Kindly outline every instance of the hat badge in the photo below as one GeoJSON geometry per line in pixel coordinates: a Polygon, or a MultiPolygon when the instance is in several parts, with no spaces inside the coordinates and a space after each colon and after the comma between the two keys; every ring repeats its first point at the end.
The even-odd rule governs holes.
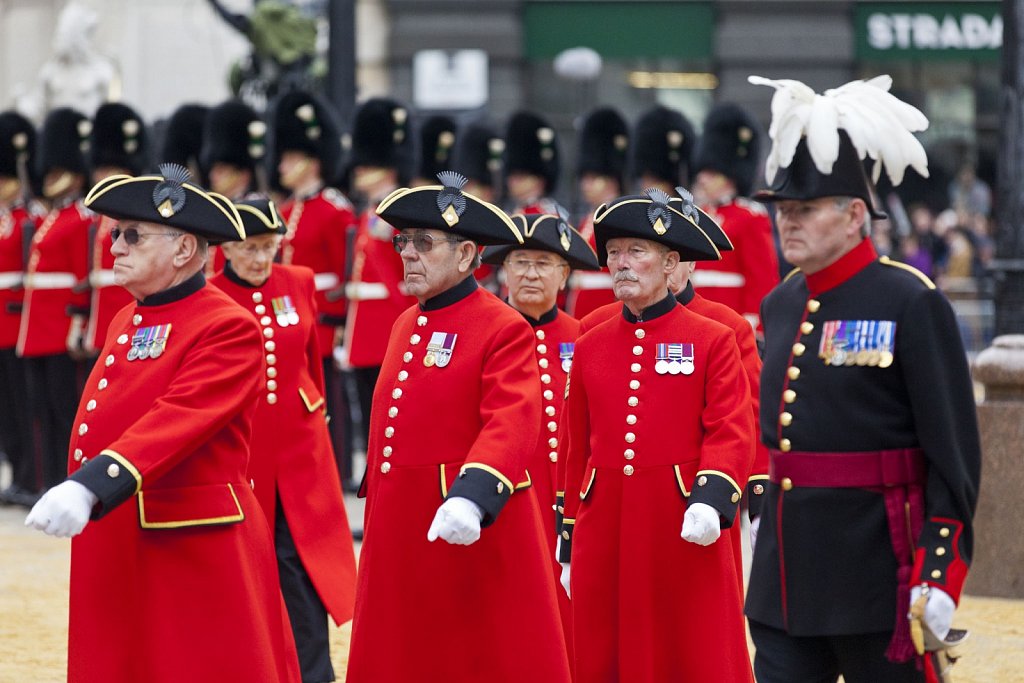
{"type": "Polygon", "coordinates": [[[452,171],[442,171],[437,174],[437,178],[442,183],[442,188],[437,197],[437,206],[446,224],[451,227],[458,223],[466,207],[466,199],[462,192],[462,188],[467,184],[468,180],[460,174],[452,171]]]}
{"type": "Polygon", "coordinates": [[[678,130],[669,130],[666,135],[666,139],[669,146],[673,148],[677,148],[681,146],[684,137],[682,132],[678,130]]]}
{"type": "Polygon", "coordinates": [[[660,235],[664,235],[671,226],[672,218],[668,206],[670,199],[669,195],[659,189],[651,188],[644,191],[644,194],[652,201],[647,210],[648,218],[656,234],[660,235]]]}
{"type": "Polygon", "coordinates": [[[571,231],[568,225],[568,213],[560,204],[558,207],[558,212],[559,220],[557,226],[560,243],[564,251],[569,252],[571,244],[571,231]]]}
{"type": "Polygon", "coordinates": [[[152,198],[153,204],[159,214],[164,218],[170,218],[181,210],[185,205],[187,197],[183,184],[190,179],[190,172],[183,166],[172,163],[159,164],[159,169],[164,179],[154,187],[152,198]]]}
{"type": "Polygon", "coordinates": [[[689,191],[682,187],[678,186],[675,188],[682,201],[681,206],[681,212],[686,219],[691,222],[694,226],[699,228],[699,210],[695,204],[693,196],[689,191]]]}

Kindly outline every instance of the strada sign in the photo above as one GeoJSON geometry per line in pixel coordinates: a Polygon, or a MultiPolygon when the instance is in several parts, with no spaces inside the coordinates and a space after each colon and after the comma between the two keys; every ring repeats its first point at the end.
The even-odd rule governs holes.
{"type": "Polygon", "coordinates": [[[998,2],[982,2],[978,3],[861,3],[856,10],[857,56],[862,59],[891,59],[897,57],[924,59],[997,59],[1002,43],[1003,23],[998,2]]]}

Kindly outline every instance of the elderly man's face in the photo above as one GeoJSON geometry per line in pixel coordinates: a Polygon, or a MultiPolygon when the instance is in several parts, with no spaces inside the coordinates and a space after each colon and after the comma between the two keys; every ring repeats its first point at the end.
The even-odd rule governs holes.
{"type": "Polygon", "coordinates": [[[616,298],[624,303],[635,313],[661,300],[667,295],[669,275],[673,272],[678,262],[678,253],[652,241],[638,238],[614,238],[607,241],[607,262],[609,270],[613,277],[613,288],[616,298]]]}
{"type": "Polygon", "coordinates": [[[404,282],[407,292],[421,303],[449,289],[468,275],[476,249],[473,243],[436,229],[409,229],[402,231],[397,239],[404,268],[404,282]]]}
{"type": "Polygon", "coordinates": [[[547,311],[554,307],[558,293],[566,284],[569,270],[567,262],[556,254],[544,250],[518,249],[510,252],[506,258],[503,265],[506,272],[510,303],[518,310],[524,311],[539,310],[547,311]]]}
{"type": "Polygon", "coordinates": [[[253,235],[242,242],[228,242],[221,245],[224,255],[231,263],[232,268],[238,276],[247,282],[257,286],[261,285],[270,277],[274,259],[283,239],[282,235],[274,234],[253,235]]]}
{"type": "Polygon", "coordinates": [[[785,260],[808,274],[812,274],[821,270],[837,260],[860,241],[860,231],[865,219],[866,207],[863,200],[852,198],[823,197],[809,200],[784,200],[776,202],[776,222],[779,234],[781,249],[785,260]]]}
{"type": "Polygon", "coordinates": [[[113,269],[115,283],[123,287],[139,300],[166,288],[179,270],[173,262],[180,238],[184,236],[184,232],[157,224],[135,221],[120,221],[115,228],[114,239],[110,252],[115,257],[113,269]]]}

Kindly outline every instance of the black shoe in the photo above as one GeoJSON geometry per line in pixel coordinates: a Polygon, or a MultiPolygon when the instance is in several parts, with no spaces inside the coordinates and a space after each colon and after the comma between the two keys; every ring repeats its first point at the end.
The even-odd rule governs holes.
{"type": "Polygon", "coordinates": [[[31,508],[42,496],[42,492],[34,492],[14,484],[0,492],[0,501],[4,504],[31,508]]]}
{"type": "Polygon", "coordinates": [[[357,493],[360,486],[360,482],[352,479],[343,479],[341,483],[343,492],[346,493],[357,493]]]}

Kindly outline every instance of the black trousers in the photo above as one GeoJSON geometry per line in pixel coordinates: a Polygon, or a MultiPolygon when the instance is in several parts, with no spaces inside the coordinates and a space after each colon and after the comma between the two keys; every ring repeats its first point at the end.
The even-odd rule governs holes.
{"type": "Polygon", "coordinates": [[[38,487],[32,454],[32,425],[27,393],[27,373],[25,361],[17,356],[13,348],[9,349],[0,349],[0,441],[12,467],[12,485],[18,489],[33,493],[38,492],[38,487]]]}
{"type": "Polygon", "coordinates": [[[325,397],[327,413],[330,418],[328,427],[339,473],[342,482],[352,479],[353,460],[352,462],[354,432],[351,412],[346,387],[347,377],[335,365],[333,357],[324,357],[322,361],[325,386],[325,397]]]}
{"type": "Polygon", "coordinates": [[[276,552],[282,593],[288,614],[297,650],[303,683],[318,683],[336,680],[330,657],[327,612],[305,569],[291,535],[283,508],[279,499],[276,508],[274,531],[276,552]]]}
{"type": "Polygon", "coordinates": [[[67,457],[73,423],[81,391],[79,375],[83,372],[82,364],[65,354],[23,358],[27,372],[27,385],[31,415],[34,423],[33,444],[34,470],[41,478],[41,488],[49,488],[63,481],[67,474],[67,457]]]}
{"type": "Polygon", "coordinates": [[[365,449],[368,442],[370,414],[374,389],[381,370],[380,366],[354,368],[353,372],[359,404],[360,416],[358,431],[358,435],[362,440],[362,444],[365,449]]]}
{"type": "Polygon", "coordinates": [[[889,662],[884,655],[891,638],[891,632],[838,636],[798,637],[749,619],[751,636],[756,649],[754,664],[755,677],[758,683],[835,683],[841,673],[846,683],[923,683],[924,673],[918,670],[914,660],[900,664],[889,662]]]}

